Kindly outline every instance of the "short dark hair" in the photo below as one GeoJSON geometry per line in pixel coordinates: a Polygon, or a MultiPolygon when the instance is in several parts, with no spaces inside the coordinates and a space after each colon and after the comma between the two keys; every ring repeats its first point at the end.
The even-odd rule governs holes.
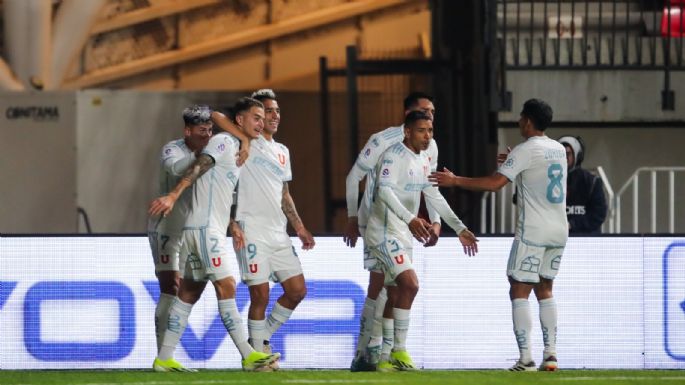
{"type": "Polygon", "coordinates": [[[259,89],[251,94],[251,98],[253,98],[262,102],[266,100],[277,100],[277,97],[275,93],[272,89],[259,89]]]}
{"type": "Polygon", "coordinates": [[[410,111],[405,117],[404,123],[405,127],[407,127],[420,120],[425,120],[432,121],[429,115],[428,115],[422,111],[410,111]]]}
{"type": "Polygon", "coordinates": [[[212,111],[210,107],[206,105],[194,105],[185,108],[182,114],[184,122],[186,126],[196,125],[210,123],[211,121],[211,115],[212,111]]]}
{"type": "Polygon", "coordinates": [[[248,97],[241,97],[234,105],[232,109],[232,116],[234,117],[243,112],[249,111],[249,110],[254,107],[265,108],[262,102],[254,98],[248,97]]]}
{"type": "Polygon", "coordinates": [[[545,102],[539,99],[532,98],[528,100],[524,103],[521,115],[531,120],[536,129],[540,131],[545,131],[549,126],[552,121],[553,114],[552,108],[545,102]]]}
{"type": "Polygon", "coordinates": [[[403,103],[405,111],[410,109],[414,106],[417,105],[419,100],[422,99],[426,99],[430,101],[431,102],[433,102],[433,97],[425,93],[421,92],[415,92],[412,92],[405,98],[403,103]]]}

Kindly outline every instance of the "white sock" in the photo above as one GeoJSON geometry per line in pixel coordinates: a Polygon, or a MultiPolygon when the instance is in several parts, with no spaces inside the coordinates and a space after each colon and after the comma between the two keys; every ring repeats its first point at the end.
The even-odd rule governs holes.
{"type": "Polygon", "coordinates": [[[557,308],[555,298],[550,298],[538,301],[539,305],[539,317],[542,330],[544,346],[543,359],[553,355],[556,356],[557,323],[557,308]]]}
{"type": "Polygon", "coordinates": [[[265,340],[270,340],[271,336],[280,328],[280,326],[288,320],[292,314],[293,310],[284,307],[277,302],[276,302],[271,311],[266,321],[266,336],[265,340]]]}
{"type": "Polygon", "coordinates": [[[231,338],[241,354],[242,358],[245,358],[254,351],[247,341],[243,327],[241,318],[237,308],[235,298],[218,300],[219,312],[223,323],[231,338]]]}
{"type": "Polygon", "coordinates": [[[383,318],[382,325],[383,323],[383,338],[381,356],[381,360],[385,361],[389,360],[390,353],[394,345],[394,319],[383,318]]]}
{"type": "Polygon", "coordinates": [[[360,325],[359,336],[357,341],[355,358],[363,356],[369,343],[371,330],[373,324],[376,305],[376,300],[366,297],[360,318],[360,325]]]}
{"type": "Polygon", "coordinates": [[[256,320],[248,319],[248,331],[251,344],[254,349],[259,352],[262,352],[264,348],[264,343],[267,337],[266,320],[256,320]]]}
{"type": "Polygon", "coordinates": [[[513,327],[520,354],[520,361],[524,363],[528,363],[532,361],[532,357],[530,348],[531,340],[531,334],[532,324],[528,299],[517,298],[512,300],[512,311],[513,327]]]}
{"type": "Polygon", "coordinates": [[[162,345],[163,339],[167,329],[167,321],[169,316],[169,312],[174,300],[175,296],[165,293],[161,293],[155,310],[155,329],[157,345],[157,350],[158,354],[162,345]]]}
{"type": "Polygon", "coordinates": [[[406,350],[406,340],[408,332],[410,317],[410,309],[393,308],[394,326],[394,344],[393,351],[402,351],[406,350]]]}
{"type": "Polygon", "coordinates": [[[165,323],[166,329],[158,355],[159,360],[167,360],[172,358],[176,347],[187,325],[189,315],[194,305],[183,302],[179,298],[175,298],[169,310],[169,314],[165,323]]]}
{"type": "Polygon", "coordinates": [[[387,299],[387,293],[385,287],[380,293],[376,301],[376,305],[374,317],[371,329],[369,345],[371,347],[379,346],[382,344],[383,330],[383,313],[387,299]]]}

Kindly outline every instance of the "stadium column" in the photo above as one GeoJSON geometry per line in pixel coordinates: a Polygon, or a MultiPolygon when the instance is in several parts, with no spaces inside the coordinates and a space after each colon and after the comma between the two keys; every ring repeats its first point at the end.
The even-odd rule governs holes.
{"type": "MultiPolygon", "coordinates": [[[[499,48],[496,35],[497,19],[495,0],[431,0],[432,28],[432,51],[438,67],[434,81],[435,97],[439,112],[436,116],[436,138],[439,148],[439,167],[445,166],[457,174],[467,176],[482,176],[492,174],[496,168],[497,134],[499,101],[496,81],[498,68],[499,48]]],[[[446,189],[442,192],[463,221],[472,229],[480,229],[480,199],[483,193],[471,192],[459,189],[446,189]]]]}

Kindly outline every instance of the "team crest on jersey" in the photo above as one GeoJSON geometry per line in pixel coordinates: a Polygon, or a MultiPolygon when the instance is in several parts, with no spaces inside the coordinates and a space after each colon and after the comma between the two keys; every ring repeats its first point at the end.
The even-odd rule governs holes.
{"type": "Polygon", "coordinates": [[[254,274],[258,272],[258,264],[249,264],[249,269],[250,273],[254,274]]]}
{"type": "Polygon", "coordinates": [[[280,153],[279,152],[278,157],[279,163],[283,166],[285,166],[286,162],[286,158],[284,154],[280,153]]]}
{"type": "Polygon", "coordinates": [[[223,152],[225,149],[225,145],[226,144],[222,143],[217,147],[219,151],[223,152]]]}
{"type": "Polygon", "coordinates": [[[382,176],[389,176],[390,172],[388,168],[384,168],[382,171],[382,176]]]}
{"type": "Polygon", "coordinates": [[[214,267],[218,267],[221,266],[221,257],[211,258],[212,264],[214,267]]]}
{"type": "Polygon", "coordinates": [[[404,256],[402,255],[398,255],[400,256],[395,256],[394,258],[398,265],[399,264],[403,264],[404,260],[404,256]]]}

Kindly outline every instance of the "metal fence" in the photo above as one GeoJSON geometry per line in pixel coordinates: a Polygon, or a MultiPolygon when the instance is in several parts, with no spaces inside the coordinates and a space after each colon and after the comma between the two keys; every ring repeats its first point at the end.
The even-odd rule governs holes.
{"type": "MultiPolygon", "coordinates": [[[[685,33],[685,1],[681,0],[606,0],[602,1],[576,0],[539,0],[530,1],[497,0],[498,34],[502,54],[500,60],[501,70],[619,70],[664,71],[664,87],[662,95],[662,109],[674,110],[674,97],[670,87],[670,71],[685,71],[683,40],[685,33]]],[[[506,92],[506,77],[503,76],[503,92],[506,92]]]]}

